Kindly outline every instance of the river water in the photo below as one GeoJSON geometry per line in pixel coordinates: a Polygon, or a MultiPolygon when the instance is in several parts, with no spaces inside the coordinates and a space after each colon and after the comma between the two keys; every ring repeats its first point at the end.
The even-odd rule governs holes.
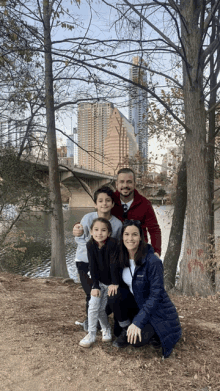
{"type": "MultiPolygon", "coordinates": [[[[24,255],[20,256],[19,260],[8,267],[9,271],[32,277],[45,277],[49,276],[50,268],[50,215],[41,212],[30,215],[28,220],[17,222],[17,229],[24,232],[24,234],[27,239],[21,246],[25,246],[26,250],[24,255]]],[[[83,209],[67,208],[63,210],[65,234],[66,252],[66,260],[69,274],[76,282],[77,278],[77,273],[74,261],[75,257],[76,246],[72,232],[72,228],[75,223],[81,220],[83,215],[94,210],[89,208],[83,209]]],[[[166,206],[153,206],[162,232],[162,253],[161,258],[163,259],[167,248],[172,220],[173,206],[168,205],[166,206]]],[[[215,226],[216,236],[220,237],[220,210],[216,213],[215,226]]],[[[183,251],[183,247],[179,258],[181,259],[183,251]]]]}

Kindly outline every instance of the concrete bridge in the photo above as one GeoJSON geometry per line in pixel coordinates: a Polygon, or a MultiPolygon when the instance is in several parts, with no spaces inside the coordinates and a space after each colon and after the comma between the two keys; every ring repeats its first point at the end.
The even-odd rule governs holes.
{"type": "Polygon", "coordinates": [[[110,175],[99,172],[88,170],[84,168],[78,166],[74,166],[70,158],[59,158],[60,180],[63,185],[68,188],[68,189],[71,194],[69,198],[69,207],[94,207],[94,203],[91,198],[96,190],[103,185],[112,184],[114,185],[114,177],[110,175]],[[66,170],[63,166],[68,167],[71,171],[66,170]]]}
{"type": "MultiPolygon", "coordinates": [[[[114,177],[110,175],[94,171],[88,170],[79,166],[73,165],[73,158],[59,158],[59,162],[60,182],[68,189],[69,199],[69,207],[79,208],[94,207],[94,203],[92,199],[94,192],[100,187],[106,184],[114,184],[114,177]]],[[[35,164],[39,169],[40,174],[48,176],[48,160],[37,160],[37,163],[35,157],[29,157],[23,161],[25,161],[30,164],[31,163],[35,164]]]]}
{"type": "MultiPolygon", "coordinates": [[[[59,158],[59,167],[61,190],[62,191],[63,187],[67,190],[69,202],[69,207],[78,208],[94,207],[93,197],[95,190],[104,185],[112,185],[115,189],[115,179],[113,176],[99,172],[89,170],[73,164],[73,158],[59,158]]],[[[39,179],[48,183],[48,161],[38,159],[36,163],[36,157],[32,156],[22,157],[23,162],[28,164],[32,163],[35,164],[39,173],[39,179]]],[[[153,203],[165,204],[167,200],[167,196],[159,196],[151,194],[145,196],[153,203]]],[[[156,185],[148,184],[148,189],[154,189],[156,185]]],[[[137,186],[138,190],[142,193],[141,189],[137,186]]]]}

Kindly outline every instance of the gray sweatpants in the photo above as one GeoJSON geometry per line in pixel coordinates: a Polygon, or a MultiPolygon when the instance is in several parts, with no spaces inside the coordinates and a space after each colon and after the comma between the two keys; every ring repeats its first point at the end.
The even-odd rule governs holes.
{"type": "Polygon", "coordinates": [[[97,331],[97,324],[98,320],[99,320],[102,330],[104,330],[110,328],[107,315],[105,310],[108,298],[108,286],[104,284],[99,282],[101,293],[100,297],[95,297],[91,295],[91,297],[89,301],[88,316],[88,331],[93,333],[97,331]]]}

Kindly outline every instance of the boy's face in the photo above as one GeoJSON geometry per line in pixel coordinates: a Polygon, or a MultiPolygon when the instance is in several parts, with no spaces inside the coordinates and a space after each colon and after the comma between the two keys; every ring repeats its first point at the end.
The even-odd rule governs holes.
{"type": "Polygon", "coordinates": [[[90,231],[92,236],[94,240],[100,244],[103,244],[107,238],[108,236],[109,238],[110,234],[109,232],[106,224],[102,222],[98,221],[94,223],[94,225],[91,231],[90,231]]]}
{"type": "Polygon", "coordinates": [[[113,203],[112,198],[105,193],[100,193],[97,198],[96,204],[97,208],[97,211],[102,213],[106,213],[110,212],[114,205],[114,201],[113,203]]]}

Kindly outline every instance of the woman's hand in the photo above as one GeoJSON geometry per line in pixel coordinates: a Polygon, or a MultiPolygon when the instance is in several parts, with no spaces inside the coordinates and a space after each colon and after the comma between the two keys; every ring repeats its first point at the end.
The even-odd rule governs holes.
{"type": "Polygon", "coordinates": [[[83,226],[79,223],[76,223],[73,227],[73,235],[77,237],[82,236],[84,232],[83,226]]]}
{"type": "Polygon", "coordinates": [[[112,296],[110,295],[115,296],[113,295],[117,294],[117,290],[119,286],[120,285],[115,285],[111,284],[108,288],[108,296],[112,296]]]}
{"type": "Polygon", "coordinates": [[[132,323],[128,328],[127,333],[127,341],[131,344],[136,343],[137,341],[137,337],[139,337],[139,341],[141,342],[141,329],[137,327],[137,326],[132,323]]]}
{"type": "Polygon", "coordinates": [[[100,297],[101,293],[102,292],[98,289],[92,289],[91,292],[91,296],[98,297],[100,297]]]}

